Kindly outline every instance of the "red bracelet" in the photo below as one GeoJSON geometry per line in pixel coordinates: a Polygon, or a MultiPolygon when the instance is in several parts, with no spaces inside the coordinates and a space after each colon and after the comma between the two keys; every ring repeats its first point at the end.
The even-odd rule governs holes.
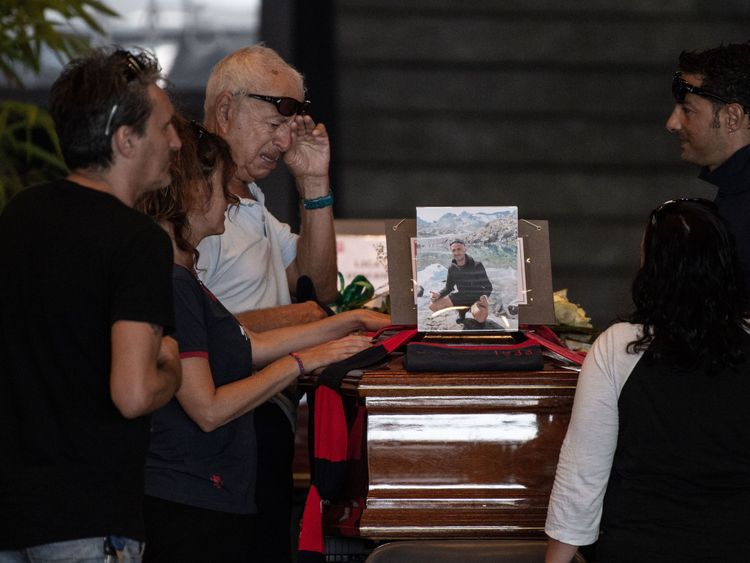
{"type": "Polygon", "coordinates": [[[295,352],[288,353],[296,362],[298,366],[299,370],[299,376],[303,376],[305,374],[305,370],[304,365],[301,359],[297,353],[295,352]]]}

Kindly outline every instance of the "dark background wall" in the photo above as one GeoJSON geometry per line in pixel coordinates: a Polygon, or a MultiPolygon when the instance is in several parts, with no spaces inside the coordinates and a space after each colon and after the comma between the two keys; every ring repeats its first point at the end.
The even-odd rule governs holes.
{"type": "MultiPolygon", "coordinates": [[[[639,242],[648,212],[662,200],[683,196],[714,197],[714,189],[696,179],[697,168],[680,162],[678,144],[663,127],[672,106],[670,82],[679,51],[750,40],[750,3],[745,0],[637,0],[627,3],[603,0],[267,0],[263,7],[260,37],[306,74],[314,116],[327,124],[333,140],[333,178],[336,217],[348,219],[413,218],[416,206],[518,205],[521,217],[550,220],[554,288],[568,288],[571,299],[584,305],[599,329],[629,307],[629,284],[637,267],[639,242]]],[[[297,200],[288,175],[278,172],[262,182],[272,210],[285,221],[298,223],[297,200]]],[[[174,76],[176,105],[193,118],[202,117],[203,89],[182,87],[174,76]]],[[[46,103],[47,90],[11,91],[0,87],[0,96],[46,103]]],[[[200,61],[189,76],[206,75],[214,61],[200,61]]],[[[235,32],[231,39],[242,45],[256,40],[255,31],[243,37],[235,32]]]]}
{"type": "Polygon", "coordinates": [[[679,51],[750,40],[750,3],[737,1],[640,0],[628,3],[598,0],[560,2],[548,0],[501,1],[461,0],[341,0],[333,3],[337,109],[335,119],[336,215],[343,218],[413,217],[415,206],[517,205],[521,217],[550,219],[554,288],[568,288],[571,299],[583,304],[600,329],[629,305],[629,285],[637,267],[640,236],[649,211],[664,199],[683,196],[714,197],[714,189],[696,178],[696,167],[680,162],[677,142],[663,127],[673,105],[669,87],[679,51]]]}

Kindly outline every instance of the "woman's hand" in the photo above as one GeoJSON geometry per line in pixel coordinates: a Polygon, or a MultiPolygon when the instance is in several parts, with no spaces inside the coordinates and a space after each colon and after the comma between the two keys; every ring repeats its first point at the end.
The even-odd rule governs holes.
{"type": "Polygon", "coordinates": [[[379,313],[375,311],[367,309],[357,309],[339,314],[342,315],[351,315],[360,324],[361,328],[370,331],[376,331],[391,324],[391,317],[385,314],[379,313]]]}
{"type": "Polygon", "coordinates": [[[372,345],[371,341],[368,337],[357,335],[351,335],[300,351],[296,353],[300,358],[307,373],[317,369],[345,359],[363,350],[368,348],[372,345]]]}
{"type": "MultiPolygon", "coordinates": [[[[252,346],[253,363],[257,367],[261,367],[291,352],[310,349],[324,343],[329,343],[335,339],[362,330],[375,331],[391,323],[390,316],[365,309],[359,309],[335,315],[315,322],[257,333],[249,333],[252,346]]],[[[360,348],[350,352],[349,355],[358,352],[360,348]]],[[[329,360],[325,365],[339,360],[329,360]]],[[[369,340],[363,337],[363,341],[369,344],[369,340]]],[[[308,372],[314,368],[305,366],[308,372]]]]}

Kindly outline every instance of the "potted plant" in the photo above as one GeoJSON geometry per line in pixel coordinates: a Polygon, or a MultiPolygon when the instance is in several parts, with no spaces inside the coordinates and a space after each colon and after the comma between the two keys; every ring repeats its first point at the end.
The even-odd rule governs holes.
{"type": "MultiPolygon", "coordinates": [[[[0,20],[0,72],[10,88],[24,88],[20,73],[24,69],[37,74],[40,70],[40,61],[43,48],[49,49],[63,62],[89,48],[88,38],[74,32],[70,26],[71,20],[80,19],[86,28],[100,35],[104,31],[94,18],[100,15],[117,16],[115,12],[97,0],[4,0],[0,20]]],[[[48,113],[35,104],[9,100],[0,100],[0,210],[10,197],[24,186],[39,182],[66,173],[66,168],[61,156],[53,123],[48,113]]]]}

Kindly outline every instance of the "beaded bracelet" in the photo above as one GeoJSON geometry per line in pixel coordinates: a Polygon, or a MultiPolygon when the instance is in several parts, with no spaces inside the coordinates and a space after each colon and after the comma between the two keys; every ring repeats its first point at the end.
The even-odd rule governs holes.
{"type": "Polygon", "coordinates": [[[319,209],[327,207],[333,205],[333,198],[332,191],[329,190],[328,194],[324,196],[319,197],[310,199],[303,199],[302,202],[304,208],[309,210],[314,209],[319,209]]]}
{"type": "Polygon", "coordinates": [[[296,362],[298,366],[299,370],[299,376],[303,376],[305,374],[305,370],[304,365],[301,359],[297,353],[295,352],[288,353],[296,362]]]}

